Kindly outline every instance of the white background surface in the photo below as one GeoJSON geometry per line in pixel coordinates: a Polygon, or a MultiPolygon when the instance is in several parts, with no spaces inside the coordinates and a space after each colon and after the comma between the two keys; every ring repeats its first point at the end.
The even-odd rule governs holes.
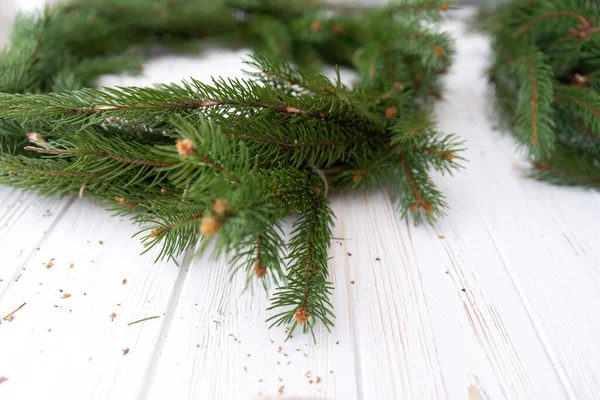
{"type": "MultiPolygon", "coordinates": [[[[346,239],[332,242],[330,268],[335,287],[336,326],[331,334],[319,330],[316,345],[301,333],[285,343],[283,329],[266,329],[267,295],[244,293],[242,279],[230,281],[227,263],[187,257],[176,263],[153,263],[155,254],[140,255],[140,242],[130,237],[138,227],[81,198],[47,199],[0,186],[0,318],[26,301],[12,322],[0,321],[0,375],[8,379],[0,384],[0,399],[253,399],[266,398],[299,399],[596,399],[600,392],[600,261],[599,194],[578,189],[555,187],[522,178],[513,140],[494,130],[485,115],[485,82],[480,73],[489,54],[485,38],[466,35],[462,24],[450,21],[445,26],[458,36],[458,59],[446,79],[446,98],[435,107],[441,130],[460,134],[468,143],[466,169],[453,178],[435,177],[453,208],[435,227],[415,226],[399,218],[384,191],[361,197],[335,197],[332,204],[337,216],[334,236],[346,239]],[[129,322],[151,316],[160,318],[129,326],[129,322]]],[[[201,57],[168,57],[150,61],[141,78],[108,77],[102,84],[144,84],[175,81],[192,76],[205,80],[212,74],[240,76],[242,52],[210,51],[201,57]]],[[[29,9],[36,1],[18,3],[29,9]]]]}

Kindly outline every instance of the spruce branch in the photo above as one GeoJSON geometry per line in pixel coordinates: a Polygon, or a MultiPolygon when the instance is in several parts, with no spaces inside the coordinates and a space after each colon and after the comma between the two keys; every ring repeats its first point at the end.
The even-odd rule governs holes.
{"type": "MultiPolygon", "coordinates": [[[[429,111],[431,97],[440,98],[440,77],[448,68],[454,53],[453,39],[433,25],[450,6],[439,0],[401,0],[384,7],[346,7],[315,0],[229,0],[225,1],[199,0],[72,0],[46,9],[42,15],[22,17],[16,25],[12,44],[0,56],[0,182],[45,194],[77,195],[107,204],[119,215],[126,215],[142,226],[139,235],[146,251],[157,247],[158,259],[175,257],[192,248],[228,257],[231,273],[245,273],[247,287],[273,288],[271,325],[291,324],[290,335],[300,324],[303,331],[312,333],[318,322],[331,329],[334,319],[327,262],[334,217],[328,201],[335,193],[353,190],[367,191],[383,187],[389,190],[402,216],[433,222],[447,207],[443,196],[428,176],[430,169],[450,174],[459,169],[463,144],[455,136],[437,132],[429,111]],[[247,60],[249,79],[214,78],[209,84],[192,78],[183,82],[147,87],[90,88],[99,75],[108,72],[137,72],[150,44],[184,45],[202,38],[211,38],[224,45],[248,46],[257,52],[247,60]],[[317,71],[326,63],[354,68],[358,79],[351,87],[341,83],[339,68],[333,81],[317,71]],[[280,221],[294,213],[290,247],[285,246],[280,221]]],[[[537,95],[537,103],[563,96],[558,110],[595,131],[598,127],[587,120],[595,113],[568,99],[574,93],[556,90],[537,95]]],[[[598,81],[594,75],[584,74],[592,82],[598,81]]]]}
{"type": "Polygon", "coordinates": [[[600,94],[596,78],[599,72],[598,55],[600,51],[599,28],[600,10],[592,1],[578,0],[566,2],[558,0],[538,0],[526,1],[512,0],[497,6],[482,10],[475,25],[491,34],[494,59],[487,73],[492,87],[490,94],[493,110],[503,127],[512,131],[522,145],[527,146],[532,164],[531,176],[557,184],[572,185],[579,184],[585,187],[600,188],[598,177],[600,160],[600,94]]]}

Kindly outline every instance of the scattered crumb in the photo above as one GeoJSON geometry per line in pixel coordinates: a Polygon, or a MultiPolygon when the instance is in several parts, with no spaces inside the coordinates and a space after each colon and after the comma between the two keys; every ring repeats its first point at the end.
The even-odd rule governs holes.
{"type": "Polygon", "coordinates": [[[380,261],[382,260],[378,257],[376,257],[376,261],[380,261]]]}
{"type": "Polygon", "coordinates": [[[460,289],[464,292],[466,292],[466,289],[464,288],[460,289]]]}
{"type": "Polygon", "coordinates": [[[259,383],[263,382],[263,379],[258,379],[258,383],[259,383]]]}
{"type": "Polygon", "coordinates": [[[446,271],[445,274],[449,274],[450,271],[446,271]]]}
{"type": "Polygon", "coordinates": [[[113,314],[112,312],[109,316],[111,319],[111,321],[115,321],[113,320],[116,318],[117,314],[113,312],[113,314]]]}
{"type": "Polygon", "coordinates": [[[0,376],[0,384],[1,384],[8,380],[8,378],[4,376],[0,376]]]}
{"type": "Polygon", "coordinates": [[[251,357],[251,354],[247,354],[247,357],[251,357]]]}
{"type": "Polygon", "coordinates": [[[348,256],[352,256],[352,255],[349,251],[347,254],[348,256]]]}
{"type": "Polygon", "coordinates": [[[445,236],[441,235],[437,237],[440,239],[445,239],[445,236]]]}
{"type": "Polygon", "coordinates": [[[291,363],[291,361],[289,361],[285,364],[288,365],[292,364],[291,363]]]}
{"type": "Polygon", "coordinates": [[[247,373],[247,368],[245,365],[243,368],[245,373],[246,371],[247,373]]]}
{"type": "Polygon", "coordinates": [[[316,382],[318,385],[321,381],[321,377],[317,376],[316,381],[316,382]]]}
{"type": "Polygon", "coordinates": [[[122,285],[125,285],[127,283],[127,279],[123,279],[122,281],[122,285]]]}
{"type": "Polygon", "coordinates": [[[87,293],[85,292],[82,294],[85,296],[87,296],[87,293]]]}
{"type": "Polygon", "coordinates": [[[339,339],[336,343],[336,345],[339,345],[339,339]]]}
{"type": "Polygon", "coordinates": [[[284,353],[284,357],[288,357],[288,354],[284,353]]]}
{"type": "Polygon", "coordinates": [[[277,365],[281,365],[280,361],[277,361],[277,365]]]}
{"type": "Polygon", "coordinates": [[[51,211],[50,210],[46,210],[46,211],[43,215],[43,217],[48,217],[53,215],[51,211]]]}
{"type": "Polygon", "coordinates": [[[39,282],[40,287],[43,283],[41,282],[39,282]]]}
{"type": "Polygon", "coordinates": [[[353,280],[349,283],[354,284],[355,284],[355,281],[353,280]]]}
{"type": "Polygon", "coordinates": [[[196,344],[196,347],[199,348],[201,346],[198,344],[196,344]]]}
{"type": "Polygon", "coordinates": [[[270,340],[270,343],[273,344],[274,344],[274,342],[271,338],[270,340]]]}
{"type": "Polygon", "coordinates": [[[63,296],[61,296],[62,299],[66,299],[71,297],[72,295],[68,293],[64,293],[63,296]]]}
{"type": "Polygon", "coordinates": [[[331,375],[332,374],[335,372],[332,370],[329,371],[331,375]]]}
{"type": "Polygon", "coordinates": [[[312,380],[313,379],[309,380],[309,384],[313,384],[315,382],[312,380]]]}
{"type": "Polygon", "coordinates": [[[122,349],[123,355],[124,356],[128,354],[130,349],[128,348],[124,349],[122,349]]]}
{"type": "Polygon", "coordinates": [[[303,353],[304,357],[308,357],[306,353],[303,353]]]}
{"type": "Polygon", "coordinates": [[[117,303],[116,306],[119,306],[123,303],[117,303]]]}
{"type": "Polygon", "coordinates": [[[284,387],[286,386],[282,385],[283,386],[279,387],[278,392],[278,394],[282,395],[284,391],[284,387]]]}
{"type": "Polygon", "coordinates": [[[279,345],[277,352],[280,353],[282,351],[282,347],[280,346],[279,345]]]}
{"type": "Polygon", "coordinates": [[[16,277],[15,282],[18,282],[22,275],[23,274],[20,274],[16,277]]]}
{"type": "Polygon", "coordinates": [[[279,381],[282,382],[283,382],[283,379],[280,377],[278,377],[279,381]]]}
{"type": "Polygon", "coordinates": [[[52,260],[50,260],[45,266],[45,268],[50,269],[53,265],[54,267],[54,264],[52,260]]]}
{"type": "Polygon", "coordinates": [[[74,263],[71,263],[69,266],[70,269],[74,268],[74,263]]]}
{"type": "Polygon", "coordinates": [[[98,241],[100,245],[103,245],[103,242],[104,241],[100,240],[98,241]]]}
{"type": "Polygon", "coordinates": [[[305,374],[306,379],[307,378],[311,378],[310,377],[311,372],[309,371],[308,370],[305,374]]]}
{"type": "Polygon", "coordinates": [[[14,318],[15,317],[11,314],[10,314],[6,316],[2,319],[8,322],[11,322],[14,318]]]}
{"type": "Polygon", "coordinates": [[[52,332],[52,328],[50,328],[49,327],[48,332],[52,332]]]}

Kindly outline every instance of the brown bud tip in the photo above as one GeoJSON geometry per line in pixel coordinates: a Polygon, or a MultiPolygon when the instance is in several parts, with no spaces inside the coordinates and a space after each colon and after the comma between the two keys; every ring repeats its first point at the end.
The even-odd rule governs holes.
{"type": "Polygon", "coordinates": [[[254,269],[253,271],[256,277],[258,278],[262,278],[267,275],[267,270],[266,266],[257,262],[254,267],[254,269]]]}
{"type": "Polygon", "coordinates": [[[432,205],[426,202],[425,203],[424,207],[426,211],[430,214],[433,212],[433,208],[432,205]]]}
{"type": "Polygon", "coordinates": [[[150,234],[150,237],[154,239],[159,238],[163,236],[165,232],[163,228],[162,227],[158,227],[158,228],[153,229],[150,234]]]}
{"type": "Polygon", "coordinates": [[[180,139],[176,141],[176,146],[179,154],[183,156],[187,156],[191,155],[194,151],[195,150],[195,146],[193,142],[189,139],[180,139]]]}
{"type": "Polygon", "coordinates": [[[394,85],[393,85],[396,90],[403,91],[404,89],[404,84],[401,82],[395,82],[394,85]]]}
{"type": "Polygon", "coordinates": [[[372,65],[371,68],[370,73],[371,77],[375,77],[376,75],[376,70],[374,65],[372,65]]]}
{"type": "Polygon", "coordinates": [[[442,10],[440,11],[448,11],[450,9],[450,5],[447,3],[445,4],[443,4],[440,9],[442,10]]]}
{"type": "Polygon", "coordinates": [[[586,77],[579,74],[580,73],[575,73],[573,77],[573,83],[578,86],[586,86],[586,85],[588,81],[586,77]]]}
{"type": "Polygon", "coordinates": [[[209,237],[217,234],[220,229],[221,225],[221,220],[214,216],[208,216],[203,219],[201,223],[201,233],[205,236],[209,237]]]}
{"type": "Polygon", "coordinates": [[[315,21],[311,23],[311,29],[314,33],[315,32],[319,31],[321,26],[320,23],[321,22],[315,21]]]}
{"type": "Polygon", "coordinates": [[[170,194],[172,192],[171,189],[165,188],[161,188],[161,193],[164,194],[170,194]]]}
{"type": "Polygon", "coordinates": [[[295,314],[295,318],[298,323],[303,324],[307,322],[309,318],[310,314],[308,310],[302,307],[297,310],[295,314]]]}
{"type": "Polygon", "coordinates": [[[115,197],[115,202],[116,200],[119,204],[124,205],[128,204],[127,203],[127,200],[125,198],[121,197],[115,197]]]}
{"type": "Polygon", "coordinates": [[[397,108],[393,106],[387,108],[385,114],[386,114],[386,118],[391,119],[393,119],[397,117],[397,108]]]}
{"type": "Polygon", "coordinates": [[[30,142],[39,143],[46,143],[46,141],[39,133],[35,132],[29,132],[28,134],[27,132],[27,137],[30,142]]]}
{"type": "Polygon", "coordinates": [[[438,47],[435,47],[435,53],[437,57],[441,57],[444,53],[442,48],[438,47]]]}
{"type": "Polygon", "coordinates": [[[364,175],[365,174],[361,172],[357,172],[359,173],[354,174],[352,178],[353,182],[360,182],[362,179],[364,175]]]}
{"type": "Polygon", "coordinates": [[[228,199],[218,199],[215,201],[214,208],[215,212],[219,214],[219,215],[223,215],[229,208],[229,204],[227,200],[228,199]]]}
{"type": "Polygon", "coordinates": [[[411,211],[414,212],[418,209],[419,205],[418,201],[417,203],[416,201],[415,203],[413,203],[411,207],[411,211]]]}
{"type": "Polygon", "coordinates": [[[446,152],[443,154],[443,158],[449,161],[452,161],[455,157],[456,156],[452,153],[450,152],[446,152]]]}
{"type": "Polygon", "coordinates": [[[336,24],[334,25],[332,30],[335,35],[339,35],[342,31],[342,27],[340,25],[336,24]]]}

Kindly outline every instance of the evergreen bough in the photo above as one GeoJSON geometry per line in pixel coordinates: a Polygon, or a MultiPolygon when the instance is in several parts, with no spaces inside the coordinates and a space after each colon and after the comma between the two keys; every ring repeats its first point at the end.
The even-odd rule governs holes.
{"type": "Polygon", "coordinates": [[[272,325],[292,324],[290,335],[298,324],[310,332],[318,319],[329,329],[333,319],[327,264],[334,218],[327,197],[335,191],[388,188],[402,215],[411,214],[415,222],[435,220],[447,205],[428,174],[431,169],[450,174],[459,166],[461,143],[453,136],[437,132],[428,109],[429,100],[440,96],[439,76],[448,68],[454,50],[451,37],[432,28],[449,5],[435,0],[399,1],[382,8],[351,7],[304,0],[231,0],[225,1],[153,0],[75,0],[45,10],[43,15],[21,17],[14,28],[12,44],[0,56],[0,182],[47,195],[75,194],[104,202],[143,225],[140,235],[146,248],[161,247],[160,257],[175,257],[205,238],[215,238],[217,252],[231,255],[233,269],[246,272],[249,283],[274,284],[272,325]],[[146,88],[138,87],[87,89],[100,74],[138,70],[147,44],[158,43],[181,46],[199,38],[208,38],[233,46],[249,46],[263,55],[253,55],[248,62],[253,78],[248,80],[215,78],[209,85],[195,80],[146,88]],[[330,80],[314,71],[327,63],[355,68],[358,78],[352,89],[330,80]],[[297,214],[288,244],[284,243],[280,220],[293,213],[297,214]]]}
{"type": "Polygon", "coordinates": [[[575,185],[599,189],[600,183],[600,3],[594,0],[510,0],[493,7],[483,8],[476,24],[489,32],[492,40],[493,61],[488,71],[488,77],[493,89],[493,108],[504,128],[512,131],[520,143],[527,148],[532,162],[530,175],[538,179],[562,185],[575,185]]]}

